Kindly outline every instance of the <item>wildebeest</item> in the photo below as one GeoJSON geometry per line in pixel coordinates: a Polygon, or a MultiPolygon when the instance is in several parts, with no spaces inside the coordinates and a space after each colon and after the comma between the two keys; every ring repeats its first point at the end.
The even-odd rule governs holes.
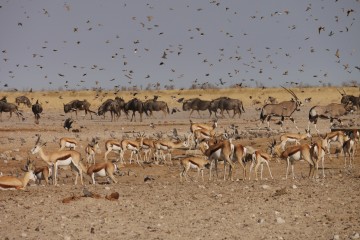
{"type": "Polygon", "coordinates": [[[164,113],[164,117],[166,117],[166,115],[170,113],[169,108],[166,102],[162,101],[158,101],[154,99],[150,99],[144,102],[144,111],[146,114],[146,115],[151,117],[153,115],[153,111],[161,111],[164,113]],[[149,112],[151,113],[148,113],[149,112]]]}
{"type": "Polygon", "coordinates": [[[341,100],[341,104],[345,105],[349,105],[350,103],[358,109],[359,109],[360,105],[360,96],[349,95],[348,96],[344,90],[343,89],[343,93],[342,93],[338,90],[339,92],[342,96],[341,100]]]}
{"type": "Polygon", "coordinates": [[[0,100],[0,102],[7,102],[7,96],[3,96],[0,100]]]}
{"type": "Polygon", "coordinates": [[[101,116],[103,115],[105,118],[105,113],[109,111],[110,111],[111,117],[111,121],[114,121],[115,119],[115,115],[118,119],[120,115],[121,117],[121,113],[122,109],[124,112],[125,101],[121,98],[117,97],[114,99],[108,99],[104,102],[101,105],[98,109],[98,115],[101,116]]]}
{"type": "Polygon", "coordinates": [[[212,108],[211,110],[210,105],[211,101],[203,100],[202,100],[198,98],[194,98],[186,100],[183,103],[183,111],[187,111],[191,110],[189,116],[190,118],[193,112],[193,111],[197,111],[199,115],[200,116],[201,116],[199,111],[204,111],[208,110],[211,118],[212,112],[212,108]]]}
{"type": "Polygon", "coordinates": [[[319,131],[316,126],[318,118],[326,119],[330,119],[330,128],[331,128],[333,124],[333,120],[335,119],[340,123],[342,122],[341,121],[340,117],[345,115],[351,111],[352,110],[351,106],[337,103],[331,103],[325,106],[316,106],[312,107],[309,111],[309,114],[308,131],[310,127],[310,123],[313,123],[315,128],[318,133],[319,131]]]}
{"type": "MultiPolygon", "coordinates": [[[[23,116],[21,112],[18,109],[17,105],[13,104],[14,103],[9,103],[1,101],[0,102],[0,120],[2,120],[2,112],[8,112],[10,113],[9,120],[12,116],[12,113],[15,113],[18,117],[20,121],[20,116],[23,116]]],[[[21,119],[24,120],[24,118],[21,119]]]]}
{"type": "Polygon", "coordinates": [[[134,118],[134,121],[136,121],[135,114],[136,111],[139,112],[140,116],[140,122],[142,122],[142,116],[144,109],[143,102],[140,100],[136,98],[133,98],[133,99],[126,103],[124,107],[125,112],[132,111],[132,116],[130,121],[132,121],[134,118]]]}
{"type": "Polygon", "coordinates": [[[64,112],[67,113],[71,111],[75,111],[76,113],[76,118],[77,116],[77,111],[80,110],[84,110],[85,112],[85,114],[84,119],[88,112],[89,112],[92,120],[92,113],[96,114],[95,112],[90,110],[90,107],[91,105],[86,99],[82,101],[78,100],[74,100],[66,104],[64,104],[64,112]]]}
{"type": "Polygon", "coordinates": [[[38,101],[38,99],[35,104],[32,105],[32,112],[34,113],[35,121],[36,124],[39,124],[40,114],[41,112],[42,114],[43,109],[41,105],[38,101]]]}
{"type": "Polygon", "coordinates": [[[15,101],[18,106],[20,106],[20,102],[21,103],[25,105],[30,108],[32,105],[29,99],[30,98],[28,98],[25,96],[18,96],[20,97],[16,97],[15,101]]]}
{"type": "Polygon", "coordinates": [[[234,118],[236,114],[239,114],[239,119],[240,117],[242,112],[245,112],[242,101],[237,99],[234,99],[226,97],[221,97],[211,101],[210,105],[210,109],[214,111],[215,111],[215,116],[218,109],[220,109],[220,112],[223,118],[224,118],[224,110],[226,110],[229,116],[230,116],[229,110],[233,110],[233,114],[232,118],[234,118]]]}
{"type": "Polygon", "coordinates": [[[284,101],[277,104],[266,104],[261,110],[260,119],[262,123],[266,120],[268,127],[270,130],[270,126],[269,122],[271,118],[271,117],[275,116],[277,117],[281,117],[281,119],[279,123],[281,125],[281,129],[282,129],[283,123],[285,118],[289,118],[294,124],[297,130],[298,130],[298,128],[295,123],[295,121],[292,115],[296,110],[299,110],[299,107],[302,106],[302,103],[292,90],[282,87],[283,88],[290,93],[293,97],[294,98],[290,101],[284,101]]]}

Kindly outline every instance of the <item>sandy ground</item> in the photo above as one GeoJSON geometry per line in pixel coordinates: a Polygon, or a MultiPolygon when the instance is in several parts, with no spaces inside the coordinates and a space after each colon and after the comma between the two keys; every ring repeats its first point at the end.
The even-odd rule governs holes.
{"type": "MultiPolygon", "coordinates": [[[[360,212],[359,203],[360,183],[359,158],[357,154],[353,168],[344,169],[343,157],[326,156],[325,167],[326,178],[307,179],[308,165],[304,162],[295,163],[296,180],[285,179],[286,162],[271,161],[270,165],[274,178],[271,180],[265,167],[263,180],[243,180],[243,176],[237,164],[234,181],[222,181],[223,172],[220,166],[219,179],[208,181],[209,172],[205,170],[205,181],[196,180],[196,172],[192,171],[193,182],[181,182],[179,177],[180,169],[178,156],[183,156],[185,151],[175,151],[173,164],[158,165],[147,164],[142,167],[136,164],[126,164],[121,167],[117,184],[108,183],[106,178],[98,178],[99,184],[91,185],[89,177],[85,177],[86,188],[99,197],[83,197],[83,187],[79,184],[74,187],[74,173],[67,169],[60,169],[59,186],[36,185],[33,181],[24,191],[0,191],[0,239],[101,239],[105,237],[115,239],[355,239],[360,238],[360,212]],[[119,200],[109,201],[104,197],[118,191],[120,195],[119,200]],[[62,200],[71,198],[70,202],[64,204],[62,200]],[[144,182],[145,177],[152,179],[144,182]]],[[[61,127],[66,116],[60,111],[47,112],[41,117],[39,125],[35,125],[29,109],[23,108],[27,118],[24,122],[18,122],[15,116],[9,121],[4,113],[0,131],[0,171],[5,175],[23,175],[20,169],[28,156],[39,166],[46,164],[38,157],[28,153],[36,141],[35,134],[41,134],[42,139],[47,142],[45,152],[57,151],[59,138],[65,136],[77,138],[81,145],[76,149],[85,157],[84,148],[93,136],[99,137],[102,153],[97,155],[97,161],[103,161],[104,147],[105,140],[115,137],[121,139],[125,132],[132,138],[132,132],[144,132],[151,136],[158,131],[166,135],[175,127],[181,135],[189,132],[189,123],[188,112],[180,112],[165,118],[160,114],[156,114],[156,118],[145,118],[143,122],[130,123],[123,115],[118,122],[109,122],[109,116],[105,119],[95,116],[93,120],[79,116],[73,125],[75,129],[80,129],[79,133],[68,132],[61,127]],[[155,128],[148,127],[150,123],[154,123],[155,128]]],[[[243,137],[237,142],[265,150],[271,138],[279,138],[279,132],[257,131],[259,113],[249,107],[240,119],[219,119],[219,133],[232,124],[238,125],[243,137]]],[[[301,131],[307,126],[307,114],[309,106],[294,114],[301,131]]],[[[202,119],[195,113],[193,120],[199,122],[210,122],[207,114],[203,113],[202,119]]],[[[328,121],[321,121],[319,126],[322,133],[328,132],[328,121]]],[[[292,131],[292,123],[286,122],[287,131],[292,131]]],[[[116,155],[112,153],[109,158],[115,159],[116,155]]],[[[274,125],[274,129],[280,128],[274,125]]]]}

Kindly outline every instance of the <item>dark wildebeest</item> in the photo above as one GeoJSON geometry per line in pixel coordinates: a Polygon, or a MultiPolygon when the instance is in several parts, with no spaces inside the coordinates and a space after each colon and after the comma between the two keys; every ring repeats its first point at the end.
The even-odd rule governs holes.
{"type": "Polygon", "coordinates": [[[161,111],[164,113],[164,117],[166,117],[166,115],[170,113],[167,103],[163,101],[158,101],[154,99],[151,99],[144,102],[144,110],[147,116],[153,116],[153,111],[161,111]],[[147,113],[150,112],[150,114],[147,113]]]}
{"type": "Polygon", "coordinates": [[[194,98],[186,100],[183,103],[183,111],[187,111],[191,110],[189,116],[190,118],[193,112],[193,111],[197,111],[199,115],[200,116],[201,116],[199,111],[204,111],[208,110],[211,118],[212,112],[212,108],[211,110],[210,105],[211,101],[203,100],[202,100],[198,98],[194,98]]]}
{"type": "Polygon", "coordinates": [[[92,120],[92,113],[96,114],[95,112],[90,110],[90,108],[91,104],[85,99],[84,101],[76,100],[74,100],[66,104],[64,104],[64,112],[67,113],[71,111],[75,111],[76,113],[76,118],[77,116],[77,111],[80,110],[84,110],[85,112],[85,114],[84,119],[88,112],[89,112],[92,120]]]}
{"type": "Polygon", "coordinates": [[[126,114],[129,112],[127,111],[132,111],[133,113],[132,112],[131,122],[134,118],[134,121],[136,121],[135,114],[136,111],[139,112],[140,116],[140,122],[142,122],[142,116],[144,109],[143,102],[140,100],[136,98],[133,98],[133,99],[126,103],[124,109],[126,114]]]}
{"type": "MultiPolygon", "coordinates": [[[[16,105],[12,103],[8,103],[6,102],[0,101],[0,119],[2,122],[2,112],[8,112],[10,113],[9,120],[12,116],[13,111],[18,117],[20,121],[20,116],[23,116],[21,112],[18,109],[17,105],[16,105]]],[[[24,120],[24,118],[21,119],[24,120]]]]}
{"type": "Polygon", "coordinates": [[[326,119],[330,119],[330,128],[331,128],[333,124],[333,120],[335,119],[340,123],[342,122],[341,121],[340,117],[345,115],[349,113],[352,109],[353,108],[349,105],[340,104],[336,103],[331,103],[325,106],[316,106],[312,107],[309,111],[309,115],[308,130],[310,129],[310,123],[313,123],[315,128],[318,133],[319,131],[316,126],[316,125],[318,118],[326,119]]]}
{"type": "Polygon", "coordinates": [[[16,97],[15,101],[18,106],[20,106],[20,102],[21,103],[25,105],[30,108],[32,105],[29,99],[30,98],[28,98],[25,96],[18,96],[20,97],[16,97]]]}
{"type": "MultiPolygon", "coordinates": [[[[263,123],[266,119],[268,129],[271,129],[270,126],[269,122],[271,118],[271,117],[275,116],[277,117],[281,117],[281,119],[279,123],[281,126],[281,131],[282,129],[285,118],[289,118],[294,124],[297,130],[298,130],[298,128],[295,123],[295,119],[291,116],[295,111],[299,111],[299,107],[302,106],[302,103],[292,90],[286,88],[282,86],[280,86],[290,93],[293,97],[293,99],[289,101],[284,101],[277,104],[265,104],[261,110],[260,119],[263,123]]],[[[261,127],[261,123],[259,127],[260,128],[261,127]]]]}
{"type": "Polygon", "coordinates": [[[115,114],[118,119],[121,115],[121,111],[124,111],[125,102],[122,98],[116,97],[115,100],[111,99],[108,99],[104,102],[102,104],[98,109],[98,114],[99,116],[103,115],[105,119],[105,113],[108,111],[110,111],[111,115],[111,121],[114,121],[115,119],[115,114]]]}
{"type": "Polygon", "coordinates": [[[4,96],[0,99],[0,102],[5,102],[6,103],[7,102],[7,98],[8,97],[4,96]]]}
{"type": "Polygon", "coordinates": [[[349,105],[350,103],[358,109],[359,109],[360,105],[360,96],[357,97],[353,95],[347,95],[345,91],[343,89],[343,93],[342,93],[338,90],[339,92],[342,96],[341,100],[341,104],[345,105],[349,105]]]}
{"type": "Polygon", "coordinates": [[[38,99],[35,104],[32,105],[32,112],[34,113],[35,119],[35,123],[38,124],[39,124],[40,114],[41,112],[42,114],[43,109],[41,105],[38,101],[38,99]]]}
{"type": "Polygon", "coordinates": [[[224,118],[224,111],[225,109],[230,117],[230,115],[229,111],[232,110],[233,110],[233,114],[232,118],[234,118],[236,114],[239,114],[239,119],[240,117],[242,112],[245,112],[242,101],[237,99],[233,99],[226,97],[219,97],[221,98],[214,99],[210,104],[210,109],[215,111],[215,115],[217,118],[217,114],[216,113],[219,108],[220,110],[220,112],[223,118],[224,118]]]}

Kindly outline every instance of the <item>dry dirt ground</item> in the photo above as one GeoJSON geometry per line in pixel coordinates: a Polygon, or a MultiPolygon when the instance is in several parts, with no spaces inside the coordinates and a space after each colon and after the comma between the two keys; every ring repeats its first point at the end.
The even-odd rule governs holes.
{"type": "MultiPolygon", "coordinates": [[[[126,164],[120,167],[121,174],[116,176],[118,184],[108,183],[106,178],[98,178],[99,184],[91,185],[89,177],[85,176],[85,184],[87,189],[98,196],[97,198],[83,197],[83,186],[79,185],[74,186],[74,173],[66,169],[60,169],[59,186],[36,185],[33,181],[24,191],[0,191],[0,239],[101,239],[105,238],[120,239],[358,239],[360,232],[360,176],[359,155],[356,154],[354,165],[352,169],[344,169],[343,157],[326,156],[325,167],[326,178],[307,179],[308,165],[304,162],[295,163],[296,180],[285,179],[286,162],[271,161],[270,165],[274,178],[271,180],[265,167],[263,180],[244,180],[240,168],[236,164],[235,177],[236,181],[222,181],[222,167],[219,171],[219,179],[208,181],[208,171],[205,171],[205,181],[195,181],[196,171],[190,172],[193,181],[181,183],[179,177],[180,169],[178,157],[184,155],[186,151],[175,151],[173,164],[164,165],[146,164],[143,168],[136,164],[126,164]],[[120,194],[119,200],[109,201],[104,197],[116,191],[120,194]],[[63,203],[63,199],[73,199],[67,203],[63,203]],[[147,176],[150,180],[144,181],[147,176]]],[[[105,120],[95,115],[93,120],[79,116],[73,127],[81,131],[78,133],[68,132],[61,127],[66,116],[60,111],[48,111],[42,115],[39,125],[34,125],[30,110],[23,107],[27,119],[20,123],[14,116],[10,121],[4,113],[0,131],[0,170],[3,175],[23,175],[20,169],[28,156],[35,161],[38,166],[45,165],[40,158],[29,153],[35,142],[35,134],[41,134],[41,138],[47,142],[46,152],[57,151],[59,138],[65,136],[76,137],[81,145],[76,149],[85,157],[84,148],[94,135],[99,137],[102,153],[97,155],[97,161],[103,161],[104,147],[105,140],[115,137],[120,139],[125,132],[145,132],[151,136],[156,132],[163,132],[166,136],[174,127],[182,134],[189,132],[189,123],[188,112],[180,112],[165,118],[157,112],[155,119],[144,118],[143,122],[130,123],[123,115],[118,122],[109,122],[109,115],[105,120]],[[148,127],[150,123],[154,123],[155,128],[148,127]]],[[[236,124],[243,135],[238,142],[265,150],[271,138],[279,138],[279,132],[273,131],[257,130],[259,112],[249,106],[245,106],[246,111],[240,119],[219,119],[218,132],[222,132],[232,123],[236,124]]],[[[306,106],[294,115],[301,131],[307,126],[307,113],[310,106],[306,106]]],[[[201,119],[194,113],[193,122],[210,122],[206,112],[201,119]]],[[[319,126],[322,133],[328,132],[328,121],[321,121],[319,126]]],[[[292,131],[292,123],[286,122],[287,131],[292,131]]],[[[115,159],[116,155],[112,153],[110,158],[115,159]]],[[[357,114],[347,118],[358,118],[357,114]]],[[[274,129],[280,129],[274,125],[274,129]]]]}

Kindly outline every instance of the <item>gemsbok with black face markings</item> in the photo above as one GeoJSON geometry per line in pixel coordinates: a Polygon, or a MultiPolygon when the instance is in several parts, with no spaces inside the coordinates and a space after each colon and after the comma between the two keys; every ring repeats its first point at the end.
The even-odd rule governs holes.
{"type": "MultiPolygon", "coordinates": [[[[266,121],[268,129],[270,129],[271,131],[270,124],[270,119],[273,117],[280,117],[281,119],[279,123],[281,127],[281,131],[283,126],[285,118],[289,118],[294,124],[297,130],[299,129],[296,125],[295,120],[292,116],[293,112],[301,110],[298,108],[303,105],[302,103],[293,91],[282,86],[282,88],[283,88],[293,96],[293,99],[289,101],[285,101],[275,104],[266,104],[261,110],[260,119],[262,122],[266,121]]],[[[260,129],[261,125],[261,123],[259,127],[260,129]]]]}

